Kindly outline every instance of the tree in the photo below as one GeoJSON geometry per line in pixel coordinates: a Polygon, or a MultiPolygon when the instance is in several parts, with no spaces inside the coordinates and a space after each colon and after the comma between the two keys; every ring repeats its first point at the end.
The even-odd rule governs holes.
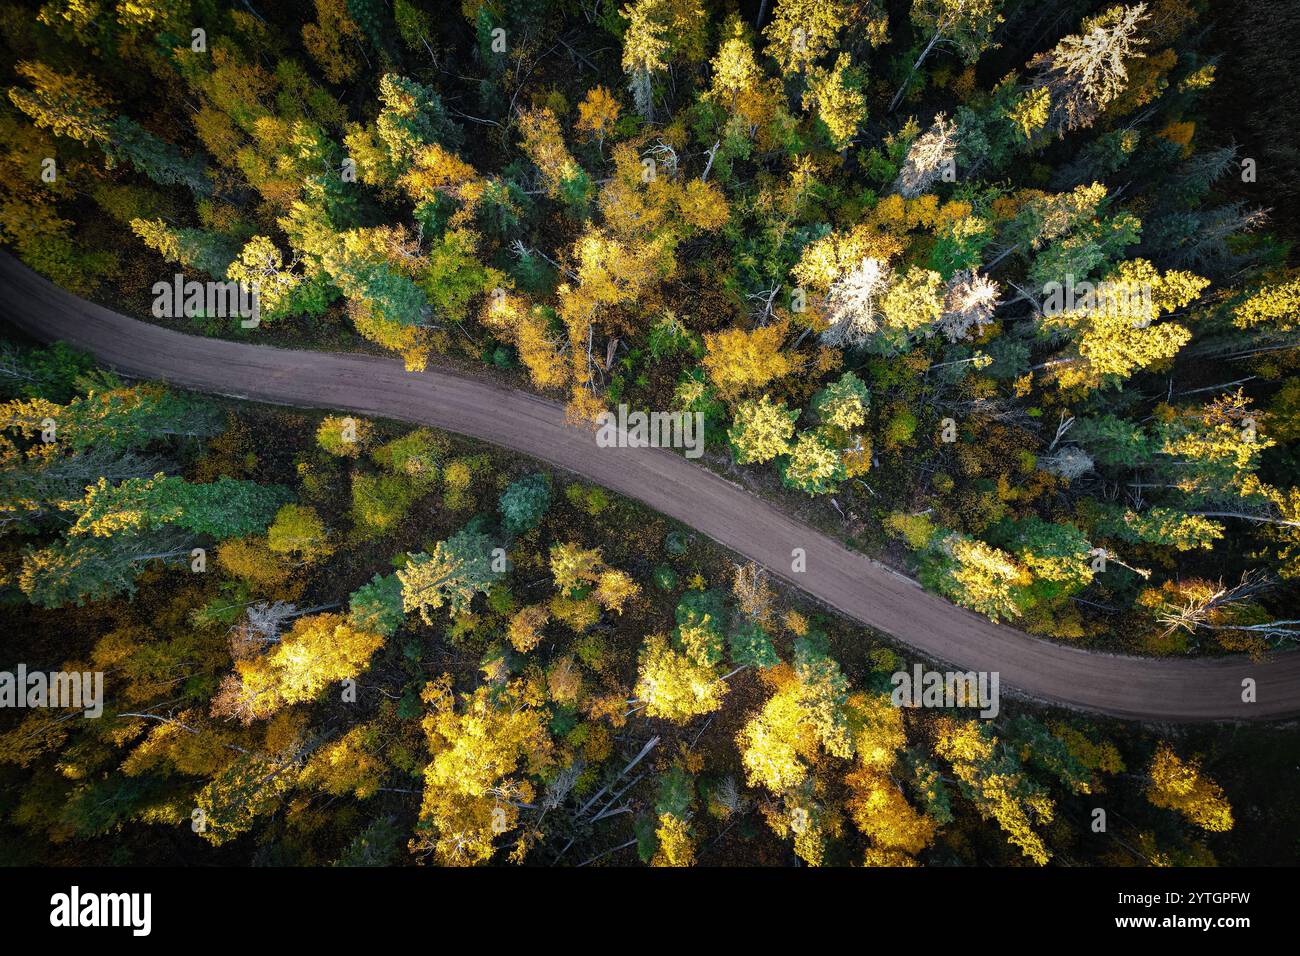
{"type": "Polygon", "coordinates": [[[1050,824],[1055,816],[1055,806],[1046,790],[1027,776],[1013,752],[1000,744],[997,737],[987,726],[977,721],[957,721],[945,718],[941,723],[935,749],[936,754],[949,762],[963,792],[972,800],[982,816],[996,821],[1008,835],[1008,840],[1036,864],[1045,865],[1052,855],[1043,840],[1033,829],[1035,823],[1050,824]]]}
{"type": "Polygon", "coordinates": [[[747,391],[761,388],[774,380],[789,374],[793,367],[791,359],[782,349],[787,330],[785,323],[776,323],[749,331],[737,328],[705,335],[706,355],[701,363],[723,398],[734,398],[747,391]]]}
{"type": "Polygon", "coordinates": [[[129,118],[111,116],[111,100],[90,80],[73,73],[60,74],[43,63],[30,61],[17,64],[16,72],[33,85],[32,91],[14,88],[9,91],[11,101],[41,127],[88,145],[93,144],[102,149],[110,165],[125,160],[160,185],[185,184],[199,197],[211,193],[211,184],[199,163],[184,158],[176,149],[146,131],[129,118]]]}
{"type": "Polygon", "coordinates": [[[633,692],[638,701],[644,702],[647,715],[684,723],[699,715],[716,711],[722,706],[722,698],[727,688],[713,667],[698,662],[688,654],[676,651],[666,637],[656,634],[646,638],[639,655],[637,680],[633,692]]]}
{"type": "Polygon", "coordinates": [[[588,90],[578,107],[578,118],[574,127],[594,139],[603,147],[604,141],[613,131],[620,115],[620,106],[610,91],[602,86],[594,86],[588,90]]]}
{"type": "Polygon", "coordinates": [[[861,88],[865,84],[861,72],[853,67],[847,54],[840,54],[830,67],[814,67],[809,71],[803,101],[804,109],[816,109],[818,117],[827,130],[832,145],[839,150],[846,150],[866,117],[867,110],[866,97],[861,88]]]}
{"type": "MultiPolygon", "coordinates": [[[[708,101],[726,110],[730,119],[725,128],[727,139],[748,141],[759,128],[773,121],[781,109],[779,84],[768,79],[756,57],[750,32],[738,15],[730,14],[724,23],[719,48],[711,63],[712,82],[707,95],[708,101]]],[[[730,142],[724,152],[732,148],[730,142]]]]}
{"type": "Polygon", "coordinates": [[[822,752],[845,758],[852,756],[854,747],[847,709],[849,698],[847,684],[836,662],[819,651],[805,637],[795,641],[795,659],[793,668],[775,668],[771,678],[777,690],[764,706],[739,732],[737,740],[749,785],[764,787],[776,794],[787,794],[803,783],[822,752]]]}
{"type": "Polygon", "coordinates": [[[951,533],[937,538],[931,563],[922,573],[922,581],[957,603],[971,608],[993,619],[1017,617],[1023,612],[1017,600],[1020,589],[1032,580],[1027,571],[1005,552],[982,542],[957,533],[951,533]]]}
{"type": "Polygon", "coordinates": [[[886,41],[887,18],[878,3],[846,0],[777,0],[771,20],[762,32],[768,41],[767,53],[775,59],[783,72],[792,75],[808,74],[817,62],[862,34],[873,48],[886,41]]]}
{"type": "Polygon", "coordinates": [[[1225,530],[1221,523],[1174,508],[1157,506],[1140,512],[1129,509],[1107,509],[1097,524],[1098,531],[1132,543],[1148,543],[1171,548],[1181,552],[1212,549],[1216,541],[1224,538],[1225,530]]]}
{"type": "Polygon", "coordinates": [[[135,219],[131,224],[133,230],[141,240],[165,258],[188,268],[198,269],[219,280],[224,278],[234,258],[234,251],[227,240],[204,230],[171,228],[160,220],[149,220],[135,219]]]}
{"type": "Polygon", "coordinates": [[[278,553],[295,555],[305,562],[310,563],[330,555],[335,550],[329,539],[328,530],[315,510],[307,506],[289,504],[281,507],[267,531],[268,545],[271,550],[278,553]]]}
{"type": "Polygon", "coordinates": [[[168,524],[220,540],[261,532],[269,525],[287,494],[283,487],[260,485],[255,482],[224,478],[209,484],[196,484],[160,473],[150,478],[130,478],[115,485],[103,478],[87,488],[85,498],[77,507],[78,517],[68,534],[107,537],[126,532],[156,531],[168,524]]]}
{"type": "Polygon", "coordinates": [[[390,73],[380,79],[379,96],[383,105],[375,124],[378,138],[388,154],[389,163],[399,174],[405,171],[421,148],[436,144],[455,147],[464,139],[461,130],[448,116],[439,95],[430,88],[408,78],[390,73]]]}
{"type": "Polygon", "coordinates": [[[715,591],[690,591],[682,597],[675,610],[676,627],[673,633],[673,644],[699,665],[713,667],[721,662],[723,654],[724,631],[726,627],[727,613],[721,595],[715,591]]]}
{"type": "Polygon", "coordinates": [[[317,20],[302,27],[303,44],[313,57],[328,80],[333,83],[341,83],[352,78],[361,66],[353,50],[354,45],[360,46],[361,30],[350,15],[347,0],[314,0],[317,20]]]}
{"type": "Polygon", "coordinates": [[[521,653],[526,653],[536,648],[544,638],[543,629],[550,620],[550,612],[545,604],[524,606],[514,614],[509,623],[507,635],[512,646],[521,653]]]}
{"type": "Polygon", "coordinates": [[[836,434],[844,436],[865,424],[870,401],[870,392],[866,385],[853,372],[844,372],[837,381],[816,392],[813,396],[810,407],[818,417],[823,428],[831,429],[836,434]]]}
{"type": "Polygon", "coordinates": [[[537,526],[548,509],[550,502],[550,482],[548,476],[536,472],[512,482],[502,494],[500,500],[500,511],[503,517],[503,526],[508,534],[521,534],[537,526]]]}
{"type": "Polygon", "coordinates": [[[611,568],[605,568],[599,573],[593,595],[604,609],[620,614],[623,612],[626,602],[636,597],[640,592],[640,588],[626,572],[611,568]]]}
{"type": "Polygon", "coordinates": [[[246,243],[235,259],[228,264],[225,277],[258,291],[259,317],[268,318],[288,313],[299,299],[297,295],[304,285],[303,277],[295,271],[296,260],[286,266],[281,252],[269,238],[256,235],[246,243]]]}
{"type": "Polygon", "coordinates": [[[1209,281],[1190,273],[1173,271],[1161,274],[1145,259],[1123,262],[1097,287],[1096,296],[1086,293],[1077,305],[1058,310],[1050,308],[1041,321],[1046,333],[1067,332],[1073,337],[1073,348],[1063,357],[1047,362],[1062,389],[1078,386],[1094,387],[1123,380],[1139,370],[1174,356],[1191,338],[1191,331],[1176,323],[1156,321],[1163,316],[1189,304],[1208,286],[1209,281]]]}
{"type": "Polygon", "coordinates": [[[553,112],[546,108],[525,111],[520,117],[519,124],[523,137],[522,148],[537,166],[551,198],[567,202],[576,208],[585,206],[591,186],[590,178],[573,157],[565,144],[559,123],[553,112]]]}
{"type": "Polygon", "coordinates": [[[413,50],[423,49],[435,63],[437,59],[428,39],[436,34],[432,19],[426,11],[420,9],[410,0],[395,0],[393,7],[394,20],[399,34],[407,47],[413,50]]]}
{"type": "Polygon", "coordinates": [[[693,779],[683,768],[674,766],[661,776],[655,808],[657,823],[655,832],[656,842],[656,851],[651,861],[651,866],[692,866],[695,861],[695,845],[690,831],[689,822],[692,807],[695,801],[695,788],[693,779]]]}
{"type": "Polygon", "coordinates": [[[77,381],[93,369],[95,364],[92,356],[60,342],[41,348],[21,348],[9,343],[0,344],[0,388],[4,389],[8,397],[42,398],[55,403],[67,403],[78,395],[77,381]]]}
{"type": "Polygon", "coordinates": [[[299,618],[288,633],[265,655],[237,661],[233,678],[229,679],[213,703],[214,714],[229,714],[247,721],[268,717],[284,706],[314,700],[328,685],[356,676],[367,668],[371,657],[384,641],[383,635],[356,629],[343,614],[323,613],[299,618]]]}
{"type": "Polygon", "coordinates": [[[735,459],[738,464],[762,463],[789,452],[791,439],[794,433],[794,422],[799,416],[799,410],[789,410],[784,402],[774,403],[765,394],[761,399],[742,402],[737,406],[732,424],[727,433],[735,459]]]}
{"type": "Polygon", "coordinates": [[[428,486],[404,474],[371,474],[355,471],[351,479],[352,503],[352,515],[356,532],[361,536],[373,537],[389,533],[397,528],[413,504],[428,486]]]}
{"type": "Polygon", "coordinates": [[[727,635],[730,657],[733,664],[738,667],[770,668],[779,664],[780,660],[767,630],[759,621],[746,618],[738,618],[732,622],[727,635]]]}
{"type": "Polygon", "coordinates": [[[984,51],[990,47],[993,33],[1003,21],[999,11],[1003,0],[917,0],[911,6],[911,21],[924,37],[928,34],[929,38],[909,72],[908,78],[895,95],[890,105],[891,112],[895,109],[908,87],[912,76],[919,70],[936,45],[947,45],[967,64],[974,63],[984,51]]]}
{"type": "Polygon", "coordinates": [[[832,346],[853,346],[861,344],[882,326],[881,300],[888,289],[893,277],[892,271],[883,260],[872,257],[862,258],[860,265],[834,280],[829,289],[827,300],[829,327],[822,332],[822,341],[832,346]]]}
{"type": "Polygon", "coordinates": [[[1181,760],[1167,744],[1162,743],[1154,755],[1149,769],[1150,783],[1147,792],[1148,799],[1154,806],[1176,810],[1196,826],[1211,832],[1225,832],[1231,830],[1234,822],[1231,809],[1220,787],[1212,780],[1202,775],[1198,762],[1181,760]]]}
{"type": "MultiPolygon", "coordinates": [[[[512,681],[501,688],[479,687],[473,693],[458,695],[451,689],[451,675],[429,682],[420,696],[429,708],[422,722],[431,759],[424,772],[425,785],[420,814],[422,825],[412,847],[416,852],[433,853],[441,865],[472,865],[487,862],[495,852],[495,838],[518,827],[521,804],[531,803],[538,790],[533,780],[555,766],[556,748],[547,729],[547,711],[535,704],[523,681],[512,681]]],[[[519,843],[515,852],[527,852],[528,842],[519,843]]]]}
{"type": "Polygon", "coordinates": [[[375,574],[371,581],[352,592],[349,601],[349,623],[358,630],[374,633],[386,638],[392,636],[403,624],[405,613],[401,581],[396,574],[385,575],[375,574]]]}
{"type": "Polygon", "coordinates": [[[569,592],[597,582],[603,565],[603,559],[599,549],[584,549],[578,544],[572,541],[552,546],[549,553],[549,563],[556,589],[562,592],[569,592]]]}
{"type": "Polygon", "coordinates": [[[938,329],[949,342],[959,342],[969,337],[982,335],[986,327],[992,323],[994,314],[1000,302],[1000,289],[996,282],[972,269],[963,269],[954,273],[948,281],[944,294],[943,309],[938,321],[938,329]]]}
{"type": "Polygon", "coordinates": [[[738,614],[763,625],[769,624],[773,616],[773,606],[776,596],[770,585],[768,573],[752,561],[742,565],[737,565],[733,575],[732,593],[736,600],[738,614]]]}
{"type": "Polygon", "coordinates": [[[696,62],[704,57],[704,38],[707,25],[704,9],[699,0],[636,0],[620,9],[621,16],[629,22],[623,36],[622,66],[624,73],[631,77],[630,87],[637,110],[648,121],[654,116],[652,83],[654,76],[667,68],[670,61],[679,55],[696,62]]]}
{"type": "MultiPolygon", "coordinates": [[[[937,829],[936,822],[912,808],[898,786],[888,774],[862,767],[852,771],[846,778],[850,791],[847,807],[850,817],[859,830],[870,839],[875,854],[889,854],[890,864],[907,863],[933,841],[937,829]]],[[[868,861],[873,858],[869,850],[868,861]]]]}
{"type": "Polygon", "coordinates": [[[135,592],[135,579],[146,561],[176,562],[190,559],[191,544],[172,534],[156,535],[115,536],[111,538],[81,537],[59,539],[44,548],[29,549],[24,555],[17,583],[31,602],[47,609],[105,599],[135,592]]]}
{"type": "Polygon", "coordinates": [[[1080,33],[1066,36],[1050,52],[1036,55],[1028,64],[1038,71],[1032,86],[1045,90],[1050,98],[1051,111],[1047,126],[1054,131],[1068,131],[1091,126],[1107,105],[1123,92],[1128,79],[1126,61],[1143,56],[1137,49],[1147,42],[1137,34],[1146,16],[1146,4],[1140,3],[1133,6],[1115,6],[1083,21],[1080,33]]]}
{"type": "Polygon", "coordinates": [[[1240,329],[1260,330],[1270,334],[1293,332],[1297,326],[1296,316],[1300,313],[1300,276],[1280,282],[1265,284],[1255,290],[1232,309],[1233,326],[1240,329]]]}
{"type": "Polygon", "coordinates": [[[409,555],[406,565],[396,572],[402,584],[404,611],[417,610],[426,624],[433,624],[430,612],[447,605],[454,614],[465,610],[477,593],[486,593],[500,573],[493,570],[492,541],[482,533],[466,529],[444,541],[438,542],[432,555],[425,553],[409,555]]]}
{"type": "Polygon", "coordinates": [[[323,419],[316,433],[316,441],[319,448],[334,456],[357,459],[370,439],[373,430],[370,421],[348,416],[336,416],[330,415],[323,419]]]}
{"type": "Polygon", "coordinates": [[[827,443],[817,432],[803,432],[797,437],[788,454],[781,459],[781,476],[785,484],[811,495],[831,493],[845,477],[845,469],[839,450],[827,443]]]}
{"type": "Polygon", "coordinates": [[[906,199],[914,199],[926,192],[948,170],[955,170],[955,159],[957,151],[957,128],[942,112],[937,114],[930,128],[912,141],[904,163],[893,186],[894,190],[906,199]]]}

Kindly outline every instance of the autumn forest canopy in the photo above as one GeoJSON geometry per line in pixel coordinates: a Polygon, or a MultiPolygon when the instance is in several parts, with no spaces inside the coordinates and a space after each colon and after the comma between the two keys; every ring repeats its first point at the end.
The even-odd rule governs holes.
{"type": "MultiPolygon", "coordinates": [[[[399,0],[52,0],[0,4],[0,238],[7,252],[70,293],[177,332],[287,348],[385,355],[413,374],[443,367],[557,400],[576,430],[618,406],[699,416],[706,467],[975,613],[1086,651],[1160,658],[1243,654],[1265,665],[1300,639],[1300,286],[1295,119],[1270,102],[1243,108],[1244,90],[1300,97],[1300,61],[1277,41],[1300,17],[1280,2],[1046,0],[468,0],[447,4],[399,0]],[[174,279],[253,290],[256,318],[158,291],[174,279]]],[[[895,706],[890,676],[921,660],[681,524],[573,475],[463,436],[392,421],[223,399],[118,375],[72,347],[13,334],[0,344],[0,668],[104,673],[104,715],[0,708],[0,863],[275,865],[1174,865],[1287,861],[1300,834],[1294,729],[1155,728],[1006,699],[997,715],[895,706]],[[1093,808],[1115,808],[1100,839],[1093,808]]]]}

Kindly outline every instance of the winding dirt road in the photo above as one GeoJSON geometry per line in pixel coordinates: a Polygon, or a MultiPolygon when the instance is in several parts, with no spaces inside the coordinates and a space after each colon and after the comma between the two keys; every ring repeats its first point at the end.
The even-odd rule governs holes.
{"type": "Polygon", "coordinates": [[[855,619],[888,634],[932,659],[965,670],[999,671],[1002,690],[1055,704],[1124,718],[1174,722],[1274,719],[1300,713],[1300,652],[1283,653],[1262,664],[1244,658],[1147,660],[1078,650],[1037,639],[969,612],[925,591],[914,582],[788,517],[780,509],[673,453],[655,449],[598,448],[593,433],[566,426],[562,407],[545,399],[446,371],[406,372],[399,363],[376,357],[278,349],[185,335],[125,317],[61,290],[0,252],[0,316],[43,342],[61,340],[92,353],[104,364],[132,376],[161,379],[189,389],[277,404],[335,409],[429,425],[481,439],[570,470],[685,523],[855,619]],[[792,573],[792,551],[800,547],[806,552],[806,572],[792,573]],[[1257,682],[1257,703],[1242,702],[1244,679],[1257,682]]]}

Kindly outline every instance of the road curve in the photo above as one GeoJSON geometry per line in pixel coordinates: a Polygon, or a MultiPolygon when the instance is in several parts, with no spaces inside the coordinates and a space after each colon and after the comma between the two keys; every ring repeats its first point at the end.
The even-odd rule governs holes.
{"type": "Polygon", "coordinates": [[[1141,659],[1080,650],[1045,641],[992,622],[924,591],[919,585],[784,514],[775,506],[664,449],[597,448],[592,432],[566,426],[562,406],[539,397],[444,370],[408,373],[396,361],[361,355],[286,350],[186,335],[125,317],[58,288],[6,254],[0,253],[0,316],[41,341],[63,341],[94,354],[105,365],[129,375],[166,380],[184,388],[276,404],[335,409],[429,425],[481,439],[570,470],[685,523],[864,624],[888,634],[932,659],[965,670],[999,671],[1002,689],[1045,702],[1123,718],[1165,722],[1264,720],[1300,714],[1300,652],[1282,653],[1263,663],[1239,657],[1211,659],[1141,659]],[[791,553],[797,547],[806,551],[806,572],[791,573],[791,553]],[[1246,677],[1256,681],[1256,703],[1241,701],[1246,677]]]}

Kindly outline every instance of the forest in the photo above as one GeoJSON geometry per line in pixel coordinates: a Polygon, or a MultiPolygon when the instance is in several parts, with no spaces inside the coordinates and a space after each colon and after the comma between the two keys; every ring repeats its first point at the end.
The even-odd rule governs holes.
{"type": "MultiPolygon", "coordinates": [[[[696,415],[707,469],[960,606],[1050,643],[1155,661],[1240,655],[1266,667],[1300,640],[1300,273],[1293,248],[1300,222],[1300,58],[1289,46],[1300,10],[1281,0],[753,0],[243,0],[51,0],[0,4],[0,238],[8,254],[70,294],[144,322],[208,339],[385,358],[414,376],[441,368],[562,403],[570,428],[591,430],[616,407],[696,415]],[[230,309],[211,289],[253,290],[256,310],[230,309]]],[[[896,706],[890,677],[925,659],[683,523],[561,468],[453,431],[337,409],[284,408],[120,374],[76,347],[6,328],[0,318],[0,669],[103,674],[102,715],[0,702],[0,864],[270,866],[1194,866],[1293,863],[1300,848],[1300,732],[1293,723],[1175,725],[1123,720],[1005,694],[997,713],[896,706]]]]}

